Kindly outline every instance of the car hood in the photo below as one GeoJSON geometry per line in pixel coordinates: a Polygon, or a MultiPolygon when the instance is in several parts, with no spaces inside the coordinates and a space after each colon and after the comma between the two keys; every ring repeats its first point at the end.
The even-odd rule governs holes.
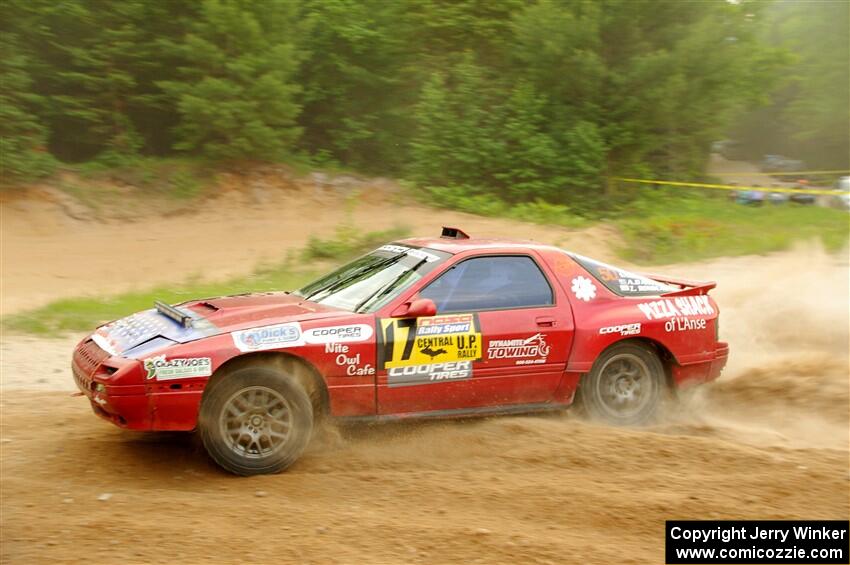
{"type": "Polygon", "coordinates": [[[262,293],[213,298],[184,303],[179,307],[195,313],[222,330],[227,331],[277,323],[325,318],[349,314],[350,312],[308,301],[301,297],[286,293],[262,293]]]}
{"type": "Polygon", "coordinates": [[[113,355],[135,358],[145,356],[160,348],[177,343],[184,343],[236,330],[287,322],[329,318],[351,314],[349,312],[307,301],[300,297],[284,293],[263,293],[213,298],[186,302],[175,307],[190,320],[186,325],[154,308],[139,312],[127,317],[116,320],[98,328],[92,337],[99,346],[113,355]]]}

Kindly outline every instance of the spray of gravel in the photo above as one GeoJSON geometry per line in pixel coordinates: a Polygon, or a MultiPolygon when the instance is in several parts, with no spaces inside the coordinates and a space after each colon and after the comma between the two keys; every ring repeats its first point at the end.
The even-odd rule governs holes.
{"type": "Polygon", "coordinates": [[[729,342],[731,349],[729,364],[718,382],[689,391],[661,427],[667,431],[715,437],[732,441],[761,445],[846,449],[850,443],[848,415],[850,410],[850,277],[847,252],[828,254],[815,242],[765,257],[724,258],[706,263],[679,266],[674,270],[684,276],[719,281],[714,295],[721,308],[721,338],[729,342]]]}

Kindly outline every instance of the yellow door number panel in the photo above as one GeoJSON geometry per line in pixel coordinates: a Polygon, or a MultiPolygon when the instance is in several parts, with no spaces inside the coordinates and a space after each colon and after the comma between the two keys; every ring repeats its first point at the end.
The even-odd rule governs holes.
{"type": "Polygon", "coordinates": [[[476,361],[482,358],[482,340],[477,318],[474,313],[435,316],[413,319],[380,319],[381,345],[379,349],[379,356],[382,368],[388,369],[392,368],[462,361],[476,361]]]}

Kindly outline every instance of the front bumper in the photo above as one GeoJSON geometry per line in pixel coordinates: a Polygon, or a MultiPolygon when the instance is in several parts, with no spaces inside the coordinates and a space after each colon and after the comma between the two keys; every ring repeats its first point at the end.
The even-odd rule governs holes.
{"type": "Polygon", "coordinates": [[[148,400],[144,385],[114,385],[109,382],[111,376],[116,372],[116,368],[105,364],[110,356],[90,340],[84,340],[76,348],[72,362],[72,373],[77,387],[88,399],[95,414],[122,428],[141,430],[151,430],[148,400]]]}
{"type": "Polygon", "coordinates": [[[122,428],[143,431],[188,431],[196,427],[204,383],[171,383],[145,382],[140,363],[134,360],[113,356],[99,347],[92,339],[88,338],[80,343],[75,350],[72,362],[72,373],[77,387],[88,399],[96,415],[122,428]]]}

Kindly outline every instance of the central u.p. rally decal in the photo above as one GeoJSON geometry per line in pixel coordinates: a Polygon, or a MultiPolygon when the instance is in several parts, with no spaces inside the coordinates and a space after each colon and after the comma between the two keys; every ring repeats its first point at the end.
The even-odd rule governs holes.
{"type": "Polygon", "coordinates": [[[482,358],[482,339],[476,314],[469,313],[438,316],[414,319],[380,319],[381,343],[379,350],[379,361],[382,368],[389,368],[462,361],[476,361],[482,358]]]}

